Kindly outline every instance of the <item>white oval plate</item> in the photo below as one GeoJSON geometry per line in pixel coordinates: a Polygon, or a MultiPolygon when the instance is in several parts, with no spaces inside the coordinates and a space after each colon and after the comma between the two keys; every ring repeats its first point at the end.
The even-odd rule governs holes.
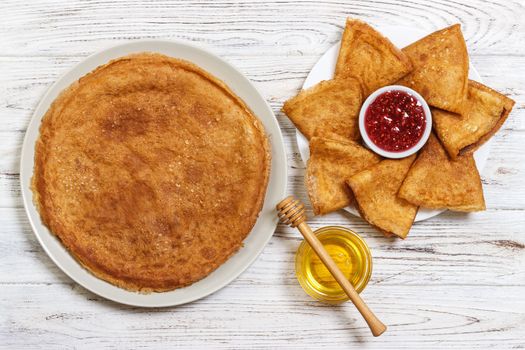
{"type": "Polygon", "coordinates": [[[56,265],[76,282],[92,292],[110,300],[125,304],[144,307],[158,307],[179,305],[205,297],[225,286],[241,274],[256,259],[272,236],[278,222],[274,206],[285,197],[287,177],[286,155],[282,135],[277,121],[270,107],[252,83],[230,64],[207,51],[182,42],[153,40],[131,42],[109,48],[88,57],[59,78],[46,93],[35,110],[27,130],[22,148],[20,170],[21,191],[26,212],[34,232],[43,248],[56,265]],[[33,173],[34,153],[35,143],[38,137],[41,120],[50,105],[60,92],[74,82],[97,67],[106,63],[112,59],[125,55],[144,51],[152,51],[191,61],[225,82],[237,95],[241,97],[263,124],[270,140],[272,151],[271,172],[264,205],[255,226],[244,241],[244,245],[239,251],[216,270],[205,278],[189,286],[164,293],[141,294],[124,290],[95,277],[80,265],[68,252],[54,235],[44,226],[34,205],[30,184],[33,173]]]}
{"type": "MultiPolygon", "coordinates": [[[[323,80],[328,80],[333,78],[340,45],[340,42],[330,48],[319,60],[314,66],[308,75],[303,85],[303,89],[308,88],[323,80]]],[[[401,48],[429,34],[417,28],[400,26],[382,26],[377,29],[392,41],[394,45],[401,48]]],[[[486,163],[490,149],[490,140],[477,150],[474,156],[478,170],[480,174],[486,163]]],[[[309,158],[309,147],[308,140],[297,129],[296,136],[299,151],[302,159],[305,164],[309,158]]],[[[424,208],[420,208],[415,219],[416,222],[425,220],[440,214],[446,210],[433,210],[424,208]]],[[[481,82],[481,77],[470,62],[469,78],[481,82]]],[[[343,208],[356,216],[360,215],[353,205],[343,208]]]]}

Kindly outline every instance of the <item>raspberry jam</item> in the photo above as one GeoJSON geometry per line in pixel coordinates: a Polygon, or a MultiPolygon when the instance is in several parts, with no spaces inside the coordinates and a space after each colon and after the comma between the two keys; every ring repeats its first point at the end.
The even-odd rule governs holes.
{"type": "Polygon", "coordinates": [[[366,111],[364,121],[365,129],[371,141],[377,146],[385,151],[394,152],[403,152],[415,146],[421,139],[424,133],[426,126],[426,119],[424,110],[422,105],[418,99],[409,93],[399,90],[390,90],[379,95],[369,106],[366,111]]]}

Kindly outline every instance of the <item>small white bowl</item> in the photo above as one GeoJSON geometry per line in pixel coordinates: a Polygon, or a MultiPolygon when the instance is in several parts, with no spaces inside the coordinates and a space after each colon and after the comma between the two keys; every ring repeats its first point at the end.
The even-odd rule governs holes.
{"type": "Polygon", "coordinates": [[[359,130],[366,146],[376,153],[386,158],[398,159],[410,156],[420,150],[426,143],[430,135],[432,127],[432,116],[428,105],[423,97],[414,90],[404,86],[398,85],[391,85],[380,88],[373,93],[366,99],[361,108],[359,116],[359,130]],[[421,104],[423,108],[426,120],[425,130],[420,140],[412,148],[399,152],[393,152],[385,150],[379,147],[374,143],[372,141],[367,134],[364,121],[366,112],[371,103],[380,95],[388,91],[392,91],[395,90],[399,90],[407,93],[415,97],[421,104]]]}

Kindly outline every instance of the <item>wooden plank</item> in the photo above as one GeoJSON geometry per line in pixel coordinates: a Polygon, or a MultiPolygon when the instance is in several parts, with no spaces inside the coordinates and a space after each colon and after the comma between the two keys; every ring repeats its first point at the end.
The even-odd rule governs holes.
{"type": "MultiPolygon", "coordinates": [[[[68,57],[0,57],[0,64],[5,72],[0,78],[0,94],[4,97],[0,101],[0,112],[3,116],[1,131],[18,131],[25,130],[35,107],[49,86],[65,72],[81,60],[82,56],[68,57]],[[36,71],[33,67],[40,67],[36,71]]],[[[304,80],[311,68],[319,58],[319,55],[284,56],[277,52],[277,55],[266,55],[256,59],[247,59],[243,56],[229,54],[223,57],[237,67],[252,80],[267,99],[280,120],[283,128],[292,129],[291,123],[280,113],[280,109],[285,100],[295,95],[301,87],[304,80]]],[[[481,75],[484,83],[516,100],[516,107],[508,122],[504,125],[504,129],[515,130],[525,130],[525,91],[522,83],[525,78],[525,71],[515,68],[525,65],[525,56],[513,56],[505,58],[506,65],[500,64],[501,56],[497,55],[472,56],[473,64],[481,75]]]]}
{"type": "MultiPolygon", "coordinates": [[[[484,213],[468,215],[457,213],[446,213],[436,218],[415,225],[406,240],[386,239],[362,220],[345,213],[334,213],[324,217],[311,218],[308,223],[314,228],[329,225],[340,225],[352,228],[364,236],[372,251],[375,264],[371,285],[382,284],[399,286],[408,285],[494,285],[525,285],[525,239],[521,234],[525,221],[523,210],[490,210],[484,213]]],[[[0,239],[3,243],[0,249],[0,286],[14,284],[50,283],[71,284],[71,280],[56,267],[39,245],[30,228],[23,209],[2,208],[0,214],[4,219],[0,239]],[[16,270],[16,274],[9,273],[16,270]]],[[[272,240],[256,263],[236,281],[240,284],[284,284],[288,286],[297,284],[294,274],[294,254],[302,239],[298,232],[280,224],[272,240]]]]}
{"type": "Polygon", "coordinates": [[[515,47],[523,47],[525,43],[525,29],[522,25],[523,4],[518,1],[494,0],[490,1],[472,0],[467,3],[443,0],[395,1],[326,1],[322,5],[318,2],[288,1],[258,1],[217,3],[213,1],[166,1],[145,2],[138,0],[106,3],[100,2],[68,1],[66,5],[60,0],[22,2],[10,0],[3,2],[4,16],[0,34],[3,39],[3,55],[15,56],[36,55],[84,55],[120,40],[139,38],[167,38],[182,39],[205,44],[220,54],[235,53],[247,56],[256,56],[272,54],[278,51],[291,54],[304,52],[320,54],[339,39],[344,20],[348,15],[361,18],[375,25],[386,24],[415,26],[430,31],[458,22],[462,24],[467,41],[475,48],[471,53],[494,53],[512,55],[516,53],[515,47]]]}
{"type": "Polygon", "coordinates": [[[312,301],[296,286],[277,286],[270,284],[259,286],[234,284],[210,297],[181,307],[160,309],[144,309],[122,306],[103,300],[76,286],[48,285],[4,285],[0,300],[3,307],[2,317],[9,326],[9,333],[0,333],[5,336],[3,344],[6,348],[53,348],[57,347],[86,348],[156,347],[207,348],[315,348],[319,347],[346,348],[352,344],[364,349],[433,349],[437,348],[458,349],[483,349],[494,346],[499,349],[523,346],[522,328],[524,301],[521,287],[497,287],[503,297],[491,303],[495,289],[491,286],[466,287],[462,286],[401,286],[394,288],[380,285],[363,292],[363,296],[389,326],[389,331],[379,338],[371,339],[367,327],[351,305],[328,306],[312,301]]]}
{"type": "MultiPolygon", "coordinates": [[[[525,142],[525,132],[519,131],[504,130],[495,136],[490,155],[486,166],[482,173],[485,197],[488,207],[492,209],[525,209],[525,189],[523,185],[523,175],[525,171],[525,154],[522,149],[525,142]]],[[[0,207],[21,207],[19,181],[19,159],[23,136],[22,132],[0,132],[0,143],[3,147],[0,151],[0,207]]],[[[298,195],[303,201],[307,201],[303,182],[304,165],[298,152],[295,140],[295,128],[283,128],[283,133],[285,137],[285,146],[289,162],[289,183],[288,192],[298,195]]]]}

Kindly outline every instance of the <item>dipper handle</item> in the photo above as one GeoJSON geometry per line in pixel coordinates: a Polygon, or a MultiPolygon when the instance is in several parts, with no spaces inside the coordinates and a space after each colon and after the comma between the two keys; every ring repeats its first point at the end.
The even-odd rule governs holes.
{"type": "Polygon", "coordinates": [[[290,196],[283,200],[277,205],[278,215],[281,221],[286,224],[297,228],[341,287],[345,292],[361,314],[367,323],[373,335],[378,336],[385,332],[387,328],[374,314],[355,290],[353,286],[344,275],[319,240],[305,221],[306,217],[305,213],[304,206],[300,201],[290,196]]]}

